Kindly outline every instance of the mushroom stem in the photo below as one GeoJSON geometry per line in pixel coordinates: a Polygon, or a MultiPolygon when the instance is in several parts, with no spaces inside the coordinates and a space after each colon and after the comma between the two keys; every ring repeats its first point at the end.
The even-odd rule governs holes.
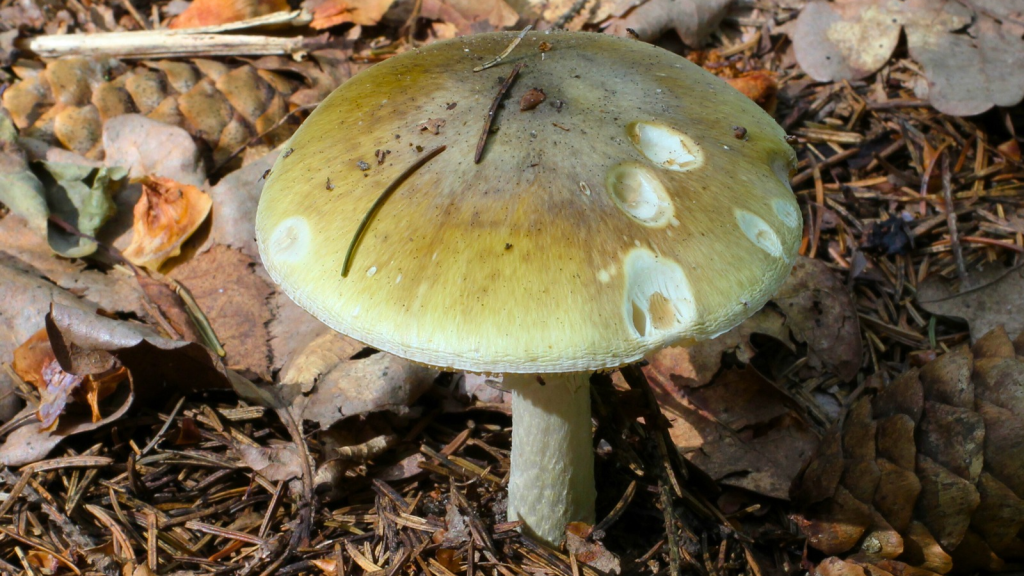
{"type": "Polygon", "coordinates": [[[564,536],[566,523],[577,521],[593,523],[595,518],[594,502],[596,497],[590,414],[589,373],[570,373],[545,375],[505,374],[504,386],[512,391],[513,426],[511,464],[509,483],[508,521],[522,520],[526,532],[552,545],[558,545],[564,536]]]}

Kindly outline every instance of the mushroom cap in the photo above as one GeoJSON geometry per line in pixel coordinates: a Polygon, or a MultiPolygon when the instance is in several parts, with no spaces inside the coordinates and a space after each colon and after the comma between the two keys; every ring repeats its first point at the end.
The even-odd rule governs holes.
{"type": "Polygon", "coordinates": [[[722,81],[674,53],[637,41],[583,32],[531,32],[500,64],[476,73],[472,69],[501,53],[518,35],[500,32],[456,38],[406,52],[359,73],[333,92],[294,134],[268,176],[258,208],[256,228],[260,252],[269,274],[294,301],[332,328],[376,348],[431,366],[490,373],[558,373],[606,369],[632,362],[666,345],[712,338],[741,322],[764,304],[790,272],[801,238],[801,216],[788,181],[796,159],[782,129],[758,106],[722,81]],[[408,175],[375,212],[353,253],[350,273],[342,277],[343,261],[358,225],[384,190],[411,166],[441,144],[448,148],[408,175]],[[503,81],[518,62],[524,65],[497,111],[480,164],[473,161],[487,113],[503,81]],[[520,111],[520,98],[536,87],[547,99],[533,110],[520,111]]]}

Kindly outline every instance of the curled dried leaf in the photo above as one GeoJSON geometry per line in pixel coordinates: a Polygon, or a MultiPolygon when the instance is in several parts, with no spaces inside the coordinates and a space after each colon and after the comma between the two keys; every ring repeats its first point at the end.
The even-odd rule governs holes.
{"type": "Polygon", "coordinates": [[[858,79],[870,75],[886,63],[899,41],[902,29],[911,56],[921,65],[928,80],[929,101],[941,112],[954,115],[976,115],[995,106],[1012,106],[1024,98],[1024,77],[1017,72],[1024,63],[1024,42],[1020,32],[1019,5],[1001,0],[978,0],[970,3],[947,0],[853,0],[842,2],[810,2],[802,12],[792,33],[796,57],[802,68],[816,80],[858,79]]]}
{"type": "Polygon", "coordinates": [[[172,21],[169,27],[173,29],[177,29],[219,25],[239,21],[290,9],[287,0],[194,0],[185,11],[172,21]]]}
{"type": "Polygon", "coordinates": [[[36,413],[37,417],[42,424],[44,432],[51,430],[57,425],[59,417],[63,412],[71,394],[75,392],[81,384],[84,378],[64,371],[54,358],[44,366],[41,375],[45,387],[40,388],[40,403],[36,413]]]}
{"type": "Polygon", "coordinates": [[[194,186],[181,184],[166,178],[148,177],[142,179],[143,191],[134,209],[134,220],[132,242],[124,252],[124,256],[132,262],[155,271],[168,259],[180,254],[182,244],[197,230],[210,212],[212,201],[208,195],[194,186]]]}
{"type": "Polygon", "coordinates": [[[377,24],[394,2],[394,0],[305,0],[302,7],[313,15],[313,19],[310,25],[313,29],[322,30],[345,23],[349,23],[365,26],[372,26],[377,24]]]}

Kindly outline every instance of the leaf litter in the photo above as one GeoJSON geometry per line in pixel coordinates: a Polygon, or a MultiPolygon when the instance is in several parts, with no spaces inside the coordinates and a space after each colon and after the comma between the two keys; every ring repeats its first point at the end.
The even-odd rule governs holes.
{"type": "Polygon", "coordinates": [[[792,33],[798,62],[810,75],[819,80],[861,79],[873,73],[887,63],[903,32],[910,55],[921,65],[928,81],[924,94],[938,110],[951,115],[971,115],[983,112],[994,106],[1012,106],[1024,99],[1024,77],[1016,73],[1024,63],[1024,4],[1018,1],[978,0],[971,2],[916,0],[842,0],[834,2],[809,2],[797,21],[792,33]]]}
{"type": "MultiPolygon", "coordinates": [[[[133,178],[167,178],[207,193],[213,207],[203,228],[177,243],[183,253],[163,264],[170,278],[141,271],[118,259],[130,242],[142,186],[130,184],[109,194],[115,213],[97,229],[98,247],[86,260],[54,257],[42,230],[9,213],[0,222],[15,240],[0,236],[0,321],[8,329],[0,343],[0,362],[13,362],[14,350],[41,332],[55,352],[50,381],[83,383],[113,366],[127,374],[112,390],[75,393],[66,385],[47,399],[29,381],[37,372],[0,367],[1,402],[28,406],[5,427],[4,461],[26,467],[0,471],[10,493],[0,512],[11,527],[0,553],[0,569],[65,566],[131,572],[241,565],[248,571],[296,573],[396,571],[406,565],[434,576],[504,570],[596,576],[601,573],[757,573],[766,568],[790,571],[820,558],[803,556],[801,542],[769,512],[786,512],[787,487],[828,426],[857,396],[868,373],[873,387],[967,339],[969,333],[944,315],[966,318],[972,333],[999,314],[941,310],[928,300],[926,286],[940,279],[952,301],[997,289],[977,284],[974,268],[1018,265],[1021,173],[1012,110],[997,122],[946,117],[926,108],[919,65],[896,54],[881,75],[819,85],[793,64],[802,57],[779,36],[798,13],[791,7],[648,0],[644,2],[382,3],[360,23],[343,2],[320,2],[347,24],[324,24],[338,42],[300,62],[288,58],[157,60],[139,63],[68,58],[62,63],[17,59],[2,99],[12,118],[4,133],[0,177],[45,199],[46,161],[96,170],[125,167],[133,178]],[[424,42],[516,23],[521,16],[541,30],[554,25],[640,35],[681,51],[669,28],[694,48],[709,35],[717,47],[687,55],[771,111],[792,134],[801,160],[794,182],[807,227],[795,276],[771,304],[734,332],[695,347],[665,349],[644,369],[669,421],[665,423],[637,380],[594,383],[600,522],[572,529],[567,550],[547,550],[505,524],[502,480],[508,468],[509,426],[507,395],[487,376],[441,374],[370,350],[336,335],[271,287],[252,240],[251,224],[262,181],[278,146],[310,108],[358,68],[424,42]],[[878,252],[869,233],[895,217],[907,242],[878,252]],[[38,407],[56,405],[67,390],[54,430],[43,430],[38,407]],[[174,279],[192,295],[191,304],[173,290],[174,279]]],[[[6,4],[0,10],[23,23],[22,35],[137,28],[161,24],[131,13],[126,3],[83,11],[63,6],[63,16],[22,1],[18,15],[6,4]]],[[[942,85],[934,85],[929,100],[941,108],[942,85]]],[[[966,35],[983,40],[981,18],[966,35]]]]}

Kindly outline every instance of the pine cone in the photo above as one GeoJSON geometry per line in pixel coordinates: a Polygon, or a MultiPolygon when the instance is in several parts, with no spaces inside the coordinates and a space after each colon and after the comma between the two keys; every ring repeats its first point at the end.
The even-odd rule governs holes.
{"type": "Polygon", "coordinates": [[[1012,343],[1001,326],[978,341],[972,348],[960,347],[919,368],[907,371],[873,397],[861,397],[824,438],[817,453],[793,488],[792,497],[804,512],[793,516],[810,546],[828,555],[844,555],[818,564],[817,573],[828,576],[894,573],[917,575],[1006,570],[1024,565],[1024,358],[1024,334],[1012,343]]]}
{"type": "Polygon", "coordinates": [[[347,54],[339,50],[323,50],[313,53],[313,59],[298,63],[283,57],[267,57],[231,66],[219,61],[205,59],[145,61],[135,67],[115,59],[74,57],[51,61],[42,69],[23,62],[13,66],[19,80],[4,92],[2,101],[22,135],[58,145],[93,159],[102,159],[102,127],[107,118],[136,112],[163,122],[183,127],[198,141],[206,144],[215,166],[222,164],[254,138],[262,135],[263,143],[273,147],[284,141],[295,128],[287,123],[278,125],[291,110],[319,102],[335,87],[351,75],[347,54]]]}

